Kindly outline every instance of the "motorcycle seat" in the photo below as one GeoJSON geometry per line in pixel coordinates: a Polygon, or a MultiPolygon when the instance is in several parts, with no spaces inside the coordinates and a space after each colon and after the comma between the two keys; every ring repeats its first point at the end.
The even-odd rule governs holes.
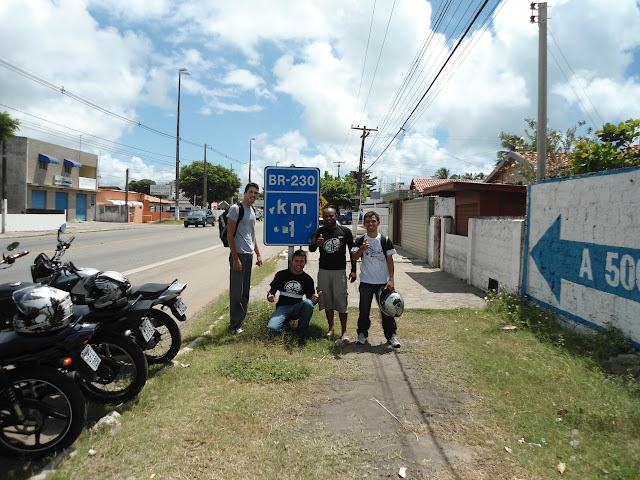
{"type": "Polygon", "coordinates": [[[154,299],[160,296],[160,294],[166,290],[170,285],[169,283],[148,283],[138,286],[132,287],[131,298],[135,299],[141,294],[143,300],[148,299],[154,299]]]}

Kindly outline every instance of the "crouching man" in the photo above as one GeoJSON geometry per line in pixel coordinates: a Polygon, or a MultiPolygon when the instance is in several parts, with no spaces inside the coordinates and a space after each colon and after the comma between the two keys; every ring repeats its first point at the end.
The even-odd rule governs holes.
{"type": "Polygon", "coordinates": [[[289,328],[290,320],[298,320],[297,332],[300,344],[304,345],[307,331],[314,309],[322,292],[314,293],[314,281],[304,270],[307,260],[307,253],[302,250],[296,250],[293,255],[291,268],[278,271],[270,284],[271,288],[267,293],[267,298],[272,304],[275,300],[275,292],[280,292],[276,308],[271,316],[267,326],[267,331],[271,334],[278,334],[289,328]]]}

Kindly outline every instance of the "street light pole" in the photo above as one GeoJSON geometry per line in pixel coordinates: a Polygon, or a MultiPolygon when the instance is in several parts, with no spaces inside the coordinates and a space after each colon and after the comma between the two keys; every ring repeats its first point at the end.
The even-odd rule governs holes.
{"type": "Polygon", "coordinates": [[[191,75],[186,68],[180,68],[179,71],[179,86],[178,93],[177,116],[177,124],[176,147],[176,168],[175,191],[175,216],[176,220],[180,220],[179,205],[179,177],[180,169],[179,162],[180,164],[179,155],[180,129],[180,101],[181,79],[182,74],[191,75]]]}
{"type": "Polygon", "coordinates": [[[250,140],[250,152],[249,171],[249,175],[248,180],[249,178],[249,183],[251,183],[251,175],[252,157],[252,152],[251,145],[253,140],[257,140],[253,137],[251,137],[250,140]]]}

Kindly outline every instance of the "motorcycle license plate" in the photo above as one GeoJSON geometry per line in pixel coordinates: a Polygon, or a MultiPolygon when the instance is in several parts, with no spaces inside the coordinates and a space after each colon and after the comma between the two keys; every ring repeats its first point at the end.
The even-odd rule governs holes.
{"type": "Polygon", "coordinates": [[[184,315],[188,308],[185,302],[179,297],[177,297],[175,301],[174,305],[179,315],[184,315]]]}
{"type": "Polygon", "coordinates": [[[144,321],[140,324],[139,329],[142,334],[145,341],[146,342],[148,342],[151,338],[155,332],[155,330],[151,323],[148,319],[144,319],[144,321]]]}
{"type": "Polygon", "coordinates": [[[98,368],[101,362],[100,358],[93,349],[90,345],[86,345],[80,354],[81,358],[86,362],[93,371],[97,371],[98,368]]]}

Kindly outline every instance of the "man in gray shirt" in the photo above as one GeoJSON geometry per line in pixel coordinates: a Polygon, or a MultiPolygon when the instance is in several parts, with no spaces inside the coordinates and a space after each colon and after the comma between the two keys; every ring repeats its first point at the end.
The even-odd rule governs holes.
{"type": "Polygon", "coordinates": [[[255,238],[255,227],[256,217],[253,205],[258,197],[259,187],[256,183],[250,183],[246,185],[242,207],[244,211],[243,217],[238,222],[240,207],[236,204],[230,206],[228,212],[227,237],[230,250],[230,324],[229,328],[232,333],[238,335],[244,333],[241,327],[246,316],[248,307],[251,275],[254,251],[257,259],[256,264],[259,268],[262,264],[262,259],[255,238]]]}

